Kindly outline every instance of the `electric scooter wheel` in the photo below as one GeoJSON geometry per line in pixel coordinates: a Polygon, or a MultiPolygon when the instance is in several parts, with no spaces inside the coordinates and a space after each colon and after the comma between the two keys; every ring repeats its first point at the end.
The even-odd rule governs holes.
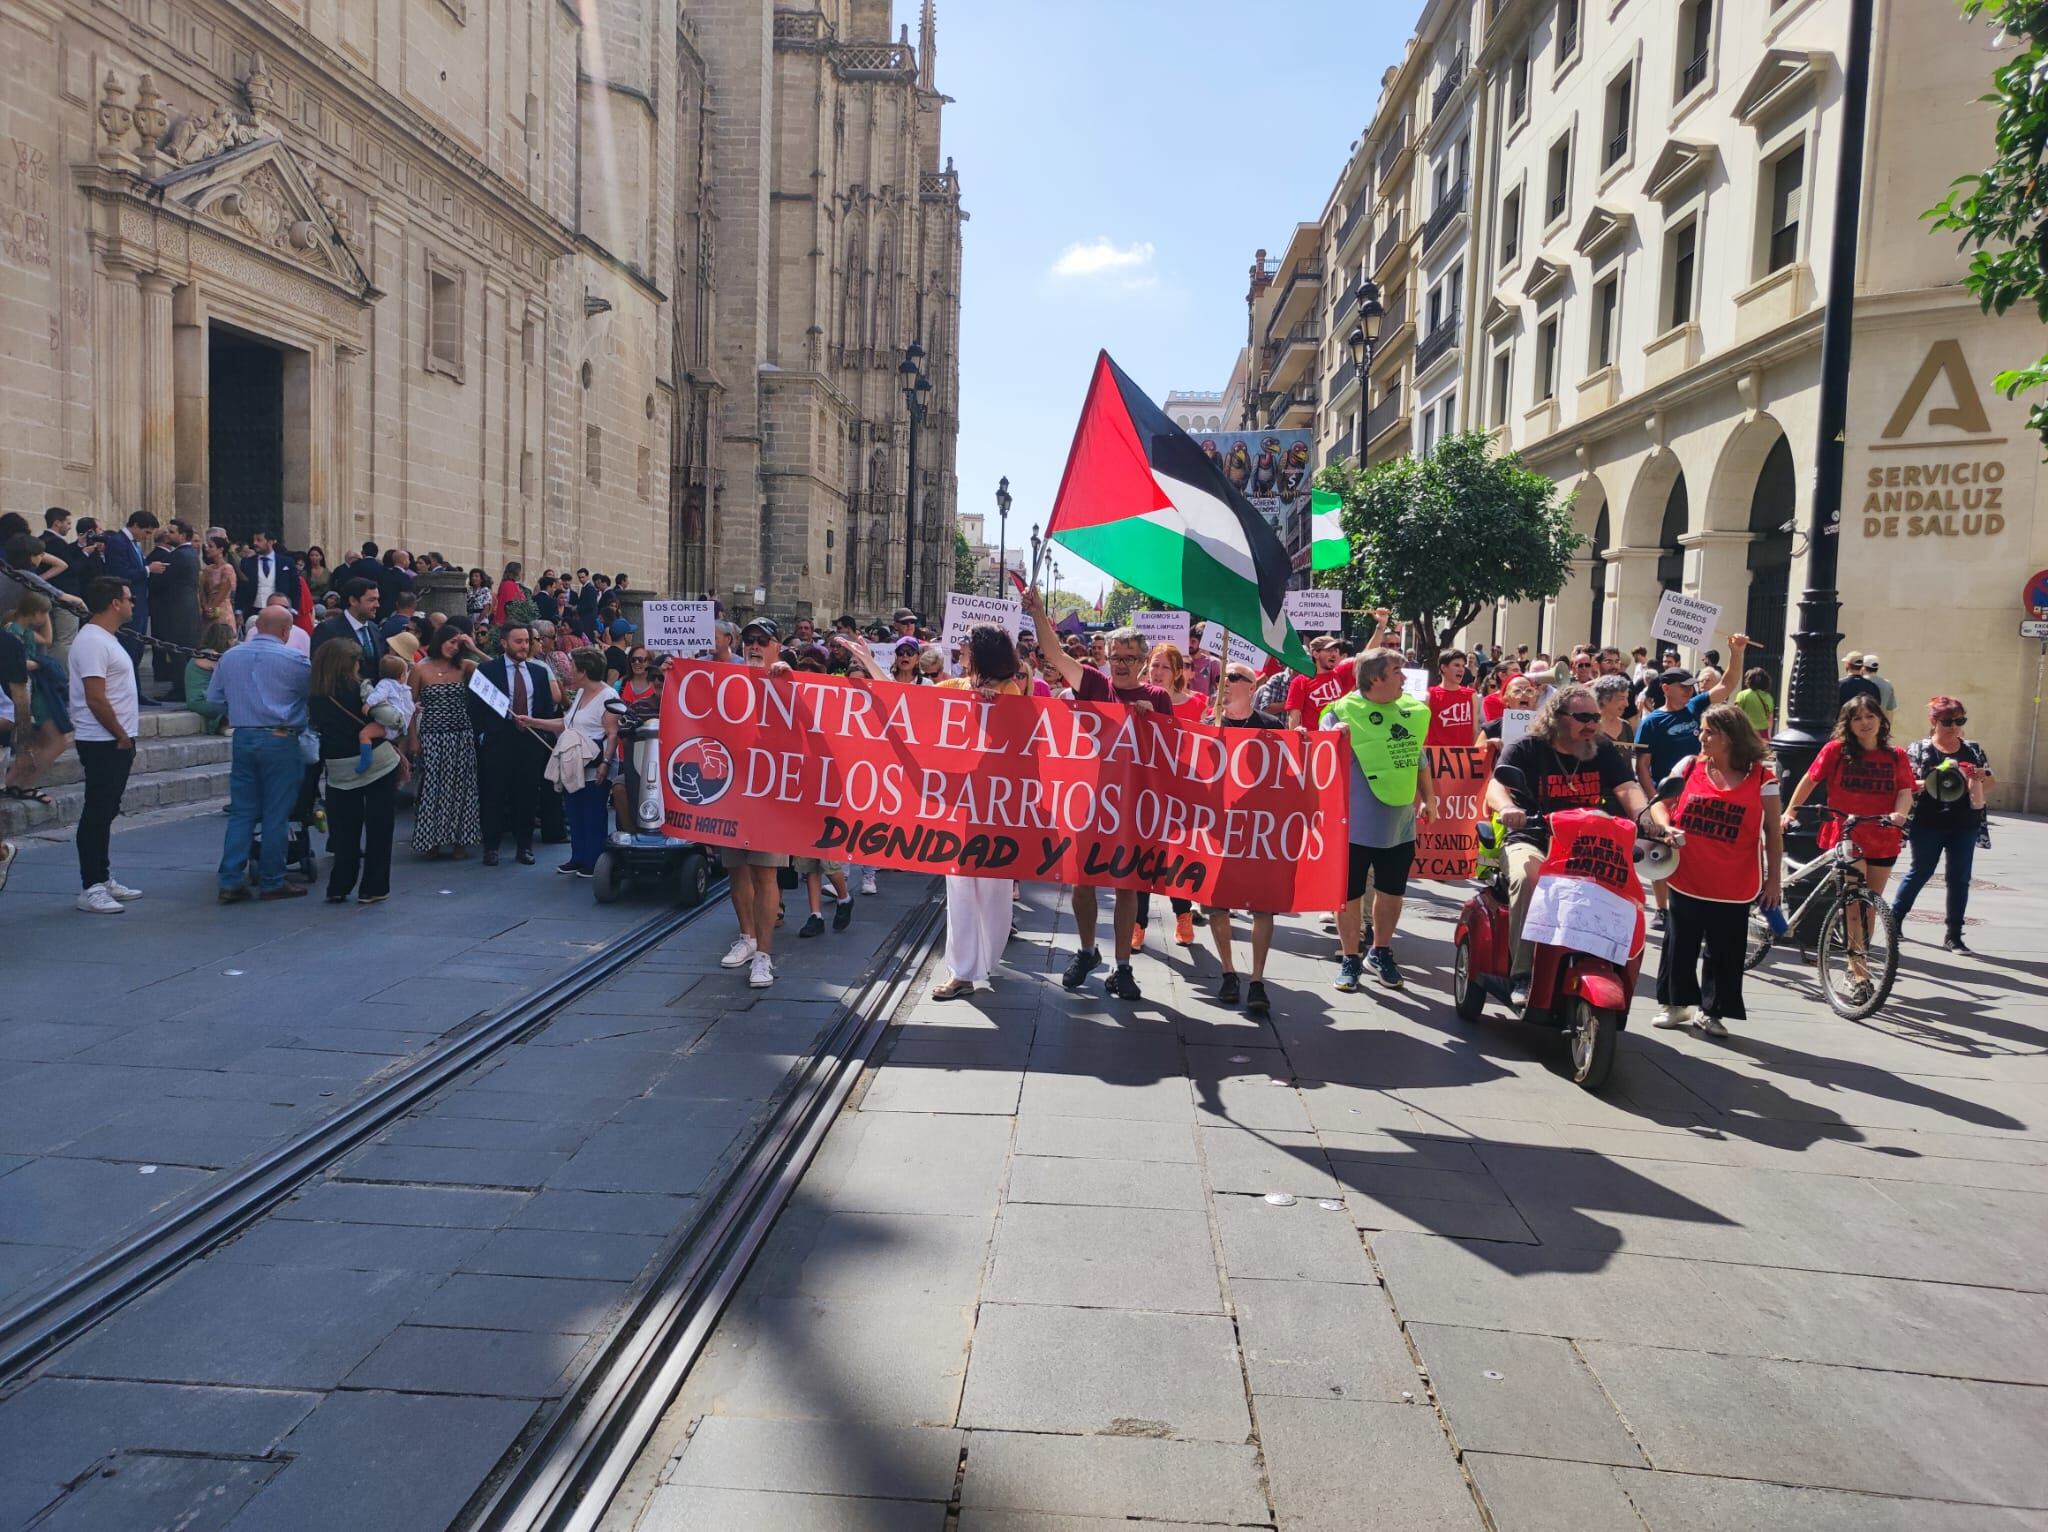
{"type": "Polygon", "coordinates": [[[1582,997],[1573,1002],[1567,1039],[1570,1051],[1571,1073],[1574,1083],[1588,1090],[1598,1090],[1604,1086],[1611,1072],[1617,1047],[1620,1020],[1612,1011],[1594,1006],[1582,997]]]}
{"type": "Polygon", "coordinates": [[[603,904],[615,903],[622,895],[626,881],[625,867],[621,858],[608,850],[599,855],[593,869],[592,889],[596,901],[603,904]]]}
{"type": "Polygon", "coordinates": [[[1453,1012],[1462,1023],[1473,1024],[1480,1020],[1484,1011],[1485,996],[1483,988],[1472,970],[1471,942],[1461,938],[1456,942],[1453,981],[1453,1012]]]}
{"type": "Polygon", "coordinates": [[[707,858],[699,852],[689,852],[681,858],[678,871],[679,901],[684,908],[693,908],[702,903],[709,891],[710,876],[707,858]]]}

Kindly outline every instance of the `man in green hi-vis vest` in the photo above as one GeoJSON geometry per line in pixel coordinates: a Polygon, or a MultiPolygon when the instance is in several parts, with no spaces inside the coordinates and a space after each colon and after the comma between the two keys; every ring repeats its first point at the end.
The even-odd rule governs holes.
{"type": "Polygon", "coordinates": [[[1323,727],[1346,730],[1351,746],[1349,856],[1346,901],[1338,913],[1342,955],[1336,988],[1348,992],[1358,990],[1366,966],[1380,983],[1397,990],[1404,984],[1391,947],[1416,849],[1418,825],[1432,817],[1433,789],[1424,745],[1430,722],[1428,702],[1404,694],[1404,655],[1392,648],[1368,648],[1356,661],[1357,691],[1334,700],[1322,712],[1323,727]],[[1362,903],[1370,886],[1372,950],[1360,958],[1362,903]]]}

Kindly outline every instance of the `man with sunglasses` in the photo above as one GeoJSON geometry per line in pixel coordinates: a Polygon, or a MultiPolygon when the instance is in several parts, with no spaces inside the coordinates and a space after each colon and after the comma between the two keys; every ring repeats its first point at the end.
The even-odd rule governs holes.
{"type": "Polygon", "coordinates": [[[1503,853],[1510,896],[1510,988],[1517,1000],[1526,993],[1534,958],[1520,938],[1528,906],[1536,886],[1537,872],[1549,849],[1549,830],[1528,825],[1529,818],[1567,809],[1599,809],[1613,804],[1632,816],[1642,812],[1649,798],[1619,751],[1600,731],[1601,711],[1591,688],[1572,681],[1556,689],[1540,708],[1526,735],[1503,750],[1485,792],[1484,810],[1498,815],[1507,833],[1503,853]]]}
{"type": "MultiPolygon", "coordinates": [[[[1072,690],[1074,702],[1127,705],[1140,713],[1150,711],[1170,720],[1173,706],[1166,691],[1143,680],[1150,647],[1134,627],[1122,627],[1097,637],[1103,642],[1108,674],[1073,658],[1059,647],[1059,638],[1038,592],[1028,590],[1021,599],[1025,612],[1033,619],[1039,644],[1048,666],[1072,690]]],[[[1111,995],[1131,1002],[1143,998],[1130,967],[1138,900],[1135,889],[1114,890],[1113,921],[1115,968],[1105,987],[1111,995]]],[[[1103,962],[1096,943],[1098,909],[1096,888],[1076,885],[1071,892],[1079,948],[1063,972],[1062,983],[1069,990],[1079,990],[1091,972],[1103,962]]]]}
{"type": "MultiPolygon", "coordinates": [[[[725,968],[749,967],[749,987],[763,990],[775,982],[771,948],[780,904],[779,871],[791,864],[789,855],[762,851],[727,849],[723,857],[740,934],[720,962],[725,968]]],[[[771,672],[782,661],[778,626],[772,619],[760,618],[749,621],[740,631],[741,647],[748,665],[771,672]]]]}

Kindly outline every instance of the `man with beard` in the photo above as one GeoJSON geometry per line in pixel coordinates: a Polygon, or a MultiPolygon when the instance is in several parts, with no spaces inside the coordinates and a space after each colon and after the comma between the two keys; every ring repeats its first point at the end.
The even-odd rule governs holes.
{"type": "Polygon", "coordinates": [[[1600,730],[1601,710],[1591,688],[1576,682],[1558,686],[1541,706],[1526,735],[1503,751],[1484,795],[1487,812],[1498,814],[1508,834],[1503,852],[1511,901],[1511,990],[1518,1001],[1526,991],[1534,958],[1520,937],[1539,868],[1549,849],[1549,828],[1530,826],[1528,818],[1567,809],[1600,809],[1614,804],[1633,817],[1645,808],[1648,800],[1622,755],[1600,730]]]}

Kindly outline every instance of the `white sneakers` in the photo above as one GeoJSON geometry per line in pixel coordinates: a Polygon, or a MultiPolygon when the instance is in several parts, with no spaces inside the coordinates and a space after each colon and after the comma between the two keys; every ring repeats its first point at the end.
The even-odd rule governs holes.
{"type": "Polygon", "coordinates": [[[115,899],[124,903],[132,902],[143,897],[143,891],[122,884],[110,877],[103,886],[115,899]]]}
{"type": "Polygon", "coordinates": [[[751,988],[762,989],[772,986],[774,979],[774,972],[772,958],[769,954],[757,951],[752,955],[748,982],[751,988]]]}
{"type": "Polygon", "coordinates": [[[75,903],[75,908],[82,912],[97,914],[117,914],[125,912],[125,906],[114,897],[109,883],[94,884],[82,892],[75,903]]]}
{"type": "Polygon", "coordinates": [[[874,895],[878,892],[875,872],[871,870],[864,870],[860,891],[864,895],[874,895]]]}
{"type": "Polygon", "coordinates": [[[1690,1006],[1666,1006],[1659,1010],[1652,1023],[1653,1027],[1660,1029],[1686,1029],[1693,1025],[1696,1015],[1695,1008],[1690,1006]]]}
{"type": "Polygon", "coordinates": [[[746,965],[757,955],[757,944],[751,936],[741,935],[733,944],[721,960],[721,966],[730,969],[735,969],[746,965]]]}

